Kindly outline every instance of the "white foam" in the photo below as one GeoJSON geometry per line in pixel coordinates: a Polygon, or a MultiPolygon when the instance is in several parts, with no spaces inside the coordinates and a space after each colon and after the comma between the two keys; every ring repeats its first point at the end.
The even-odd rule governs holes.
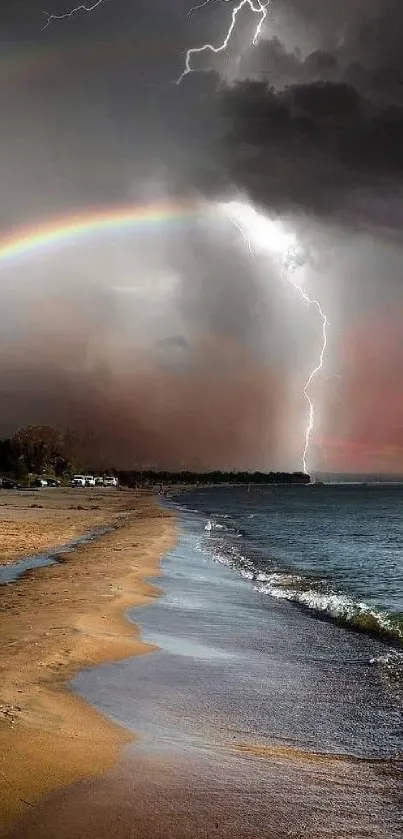
{"type": "Polygon", "coordinates": [[[215,544],[212,551],[211,544],[207,546],[207,539],[197,545],[198,550],[206,552],[218,563],[236,570],[245,579],[254,581],[259,584],[254,586],[255,590],[261,594],[268,595],[277,599],[294,602],[314,611],[323,613],[334,619],[355,625],[359,628],[358,619],[366,616],[374,621],[374,630],[384,631],[403,640],[403,631],[396,626],[391,618],[387,613],[373,609],[366,603],[362,601],[357,601],[345,594],[325,590],[326,583],[322,581],[316,581],[317,588],[311,587],[308,579],[297,574],[276,572],[269,573],[262,571],[258,572],[252,561],[246,559],[234,546],[225,552],[220,546],[215,544]]]}
{"type": "Polygon", "coordinates": [[[303,578],[287,575],[273,574],[265,584],[255,587],[255,590],[262,594],[269,595],[275,598],[295,602],[315,611],[324,613],[335,619],[340,619],[347,622],[353,622],[357,617],[364,616],[372,617],[381,629],[398,635],[402,638],[402,633],[393,625],[388,615],[374,610],[369,605],[362,601],[355,601],[347,595],[330,592],[319,591],[311,588],[299,590],[298,588],[293,588],[293,584],[303,578]]]}
{"type": "Polygon", "coordinates": [[[329,613],[332,617],[352,617],[358,613],[367,614],[371,613],[370,608],[364,603],[356,603],[347,596],[334,593],[328,593],[317,591],[313,589],[301,590],[291,587],[302,579],[291,575],[272,574],[270,579],[265,585],[257,586],[256,589],[259,593],[266,594],[281,599],[297,602],[317,611],[321,611],[329,613]]]}

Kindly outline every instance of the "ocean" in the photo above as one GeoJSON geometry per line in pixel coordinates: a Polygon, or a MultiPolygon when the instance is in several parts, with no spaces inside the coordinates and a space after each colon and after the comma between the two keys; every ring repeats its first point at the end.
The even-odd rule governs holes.
{"type": "Polygon", "coordinates": [[[403,834],[403,646],[401,637],[403,604],[403,487],[275,486],[268,488],[205,488],[171,495],[161,502],[176,511],[181,529],[177,546],[162,559],[162,576],[155,581],[162,595],[146,607],[128,612],[146,640],[157,645],[154,653],[82,671],[73,681],[72,688],[110,717],[140,735],[141,740],[128,747],[119,766],[105,777],[59,792],[35,815],[41,833],[25,831],[23,839],[64,839],[71,835],[99,839],[112,835],[124,839],[179,839],[306,839],[400,839],[403,834]]]}
{"type": "Polygon", "coordinates": [[[278,486],[262,489],[251,485],[249,493],[242,489],[201,490],[186,496],[186,506],[195,504],[199,512],[208,518],[203,546],[215,559],[230,566],[253,581],[260,594],[288,600],[306,608],[316,615],[333,619],[349,628],[370,632],[403,646],[403,485],[341,485],[316,486],[278,486]]]}

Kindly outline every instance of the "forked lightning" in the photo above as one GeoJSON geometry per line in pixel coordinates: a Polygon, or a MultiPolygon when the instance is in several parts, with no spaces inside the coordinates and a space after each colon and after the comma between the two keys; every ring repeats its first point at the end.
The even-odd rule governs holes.
{"type": "Polygon", "coordinates": [[[315,409],[314,404],[309,394],[309,389],[317,374],[322,371],[327,347],[327,335],[328,319],[321,306],[318,300],[309,296],[305,291],[300,284],[295,283],[291,278],[290,273],[286,271],[286,278],[299,292],[301,296],[307,304],[316,308],[322,320],[322,343],[318,363],[314,369],[312,370],[304,387],[304,394],[309,406],[309,419],[305,434],[305,444],[302,459],[304,473],[308,475],[307,463],[308,453],[312,435],[314,430],[315,420],[315,409]]]}
{"type": "Polygon", "coordinates": [[[63,13],[59,14],[52,14],[44,10],[44,14],[46,17],[46,21],[44,26],[43,31],[47,29],[53,21],[58,20],[62,20],[70,18],[77,14],[82,13],[89,13],[93,11],[103,3],[106,1],[104,0],[98,0],[91,5],[82,4],[72,9],[68,12],[63,13]]]}
{"type": "MultiPolygon", "coordinates": [[[[271,0],[264,2],[261,0],[242,0],[233,8],[231,16],[231,21],[225,37],[222,43],[217,46],[207,43],[199,47],[187,49],[184,69],[177,81],[179,85],[184,77],[194,71],[191,65],[192,60],[192,56],[206,52],[218,54],[226,51],[235,28],[238,14],[243,8],[248,7],[259,18],[252,40],[253,46],[257,41],[261,33],[263,25],[267,17],[268,10],[271,0]]],[[[209,4],[213,0],[206,0],[205,2],[191,9],[190,13],[209,4]]],[[[222,0],[225,2],[231,2],[231,0],[222,0]]]]}

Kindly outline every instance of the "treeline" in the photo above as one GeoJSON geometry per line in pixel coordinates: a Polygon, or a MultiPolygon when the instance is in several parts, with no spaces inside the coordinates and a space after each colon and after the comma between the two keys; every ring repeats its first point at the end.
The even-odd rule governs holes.
{"type": "MultiPolygon", "coordinates": [[[[28,482],[32,477],[53,476],[59,479],[68,479],[73,473],[98,474],[100,468],[91,468],[89,461],[95,459],[89,452],[97,450],[93,436],[90,432],[81,436],[71,431],[64,431],[48,426],[28,426],[18,430],[9,438],[0,440],[0,477],[11,477],[21,483],[28,482]]],[[[109,468],[107,472],[118,476],[120,484],[132,487],[143,487],[159,485],[184,485],[255,484],[259,485],[276,484],[309,484],[309,477],[301,472],[290,473],[284,472],[269,472],[227,471],[217,470],[205,472],[158,470],[135,470],[119,471],[109,468]]]]}
{"type": "Polygon", "coordinates": [[[242,485],[255,484],[259,485],[276,484],[309,484],[310,477],[301,472],[290,473],[282,472],[262,472],[230,471],[232,472],[218,470],[207,472],[182,471],[178,472],[146,470],[148,471],[118,471],[119,483],[132,487],[163,485],[201,485],[238,484],[242,485]]]}
{"type": "Polygon", "coordinates": [[[45,474],[59,478],[69,477],[76,468],[77,461],[79,461],[79,450],[82,443],[74,432],[63,432],[52,427],[44,426],[28,426],[17,431],[9,438],[0,440],[0,474],[12,477],[23,483],[32,476],[41,476],[45,474]]]}

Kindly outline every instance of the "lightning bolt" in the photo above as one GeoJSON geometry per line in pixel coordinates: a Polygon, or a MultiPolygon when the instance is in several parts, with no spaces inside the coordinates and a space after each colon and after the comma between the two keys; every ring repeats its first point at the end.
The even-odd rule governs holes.
{"type": "MultiPolygon", "coordinates": [[[[231,19],[226,35],[222,43],[217,46],[207,43],[202,46],[188,49],[186,53],[185,66],[183,71],[177,80],[177,84],[180,84],[184,77],[193,72],[192,63],[192,56],[206,52],[210,52],[217,54],[226,51],[232,35],[236,26],[237,18],[240,11],[247,6],[254,14],[260,16],[252,39],[252,44],[255,45],[261,33],[263,25],[268,15],[268,10],[271,0],[264,2],[261,0],[241,0],[232,10],[231,19]]],[[[210,4],[213,0],[204,0],[206,1],[194,7],[190,10],[189,14],[210,4]]],[[[231,2],[231,0],[224,0],[224,2],[231,2]]]]}
{"type": "Polygon", "coordinates": [[[305,384],[303,391],[309,407],[309,414],[308,423],[305,434],[305,442],[302,460],[304,474],[308,474],[307,463],[309,449],[315,425],[315,408],[314,403],[309,393],[310,388],[317,375],[322,371],[328,342],[328,328],[329,322],[327,316],[318,300],[309,296],[299,283],[293,281],[291,277],[291,269],[283,271],[283,277],[294,286],[300,294],[303,300],[310,306],[316,308],[321,319],[322,327],[322,340],[318,362],[314,369],[311,372],[305,384]]]}
{"type": "Polygon", "coordinates": [[[309,295],[297,279],[295,274],[298,264],[293,253],[296,243],[288,234],[284,233],[274,221],[266,218],[249,205],[244,203],[235,201],[227,205],[221,205],[228,218],[241,234],[251,254],[257,253],[257,247],[281,257],[281,277],[297,290],[302,300],[309,306],[315,308],[321,320],[322,336],[318,361],[316,365],[309,375],[303,389],[303,393],[309,408],[308,422],[306,427],[302,462],[304,474],[308,474],[307,466],[309,450],[315,426],[315,406],[310,394],[310,389],[316,377],[323,369],[328,342],[328,318],[319,301],[309,295]]]}
{"type": "Polygon", "coordinates": [[[187,17],[190,17],[194,12],[199,10],[209,5],[213,2],[217,2],[220,0],[203,0],[205,1],[201,3],[196,6],[192,7],[187,13],[187,17]]]}
{"type": "Polygon", "coordinates": [[[46,17],[46,21],[43,27],[42,31],[45,31],[51,24],[55,20],[62,20],[70,18],[80,13],[90,13],[95,10],[103,3],[107,0],[97,0],[91,5],[81,4],[67,12],[60,14],[52,14],[44,10],[44,14],[46,17]]]}

